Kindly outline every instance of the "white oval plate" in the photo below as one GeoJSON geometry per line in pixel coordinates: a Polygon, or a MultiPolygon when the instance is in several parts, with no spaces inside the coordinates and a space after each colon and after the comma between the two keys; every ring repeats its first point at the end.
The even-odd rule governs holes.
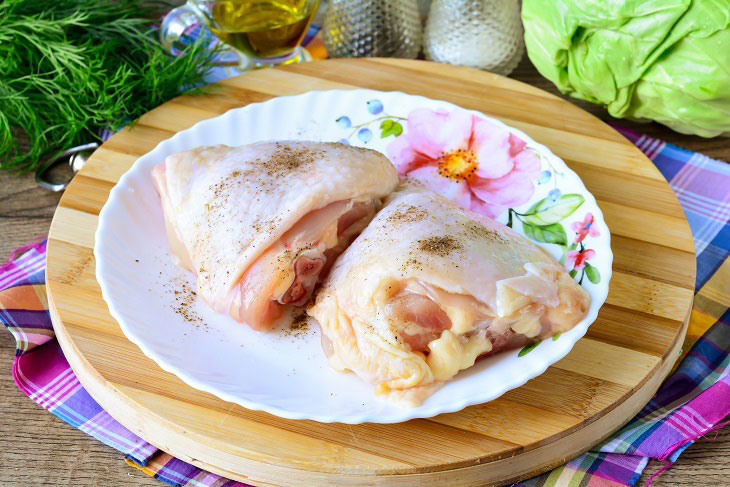
{"type": "MultiPolygon", "coordinates": [[[[593,299],[587,318],[556,340],[548,340],[529,350],[515,350],[485,359],[459,374],[417,408],[403,408],[373,397],[373,387],[351,374],[338,373],[330,369],[320,346],[319,330],[314,326],[296,333],[281,329],[264,335],[227,317],[213,312],[183,288],[194,289],[194,277],[171,264],[161,209],[149,171],[170,154],[199,146],[215,144],[241,145],[269,139],[292,139],[330,141],[344,140],[384,152],[397,135],[381,132],[394,126],[382,121],[388,119],[409,131],[405,120],[416,107],[449,112],[461,109],[449,103],[401,93],[364,90],[333,90],[277,98],[236,109],[183,130],[138,159],[113,189],[100,215],[94,250],[97,264],[97,278],[112,316],[118,321],[124,334],[163,369],[176,375],[191,386],[252,410],[261,410],[284,418],[355,424],[365,422],[392,423],[437,415],[491,400],[543,373],[546,368],[566,355],[596,317],[607,296],[612,260],[608,230],[593,197],[564,162],[524,133],[478,112],[468,112],[509,130],[538,154],[542,168],[531,199],[513,209],[525,215],[534,203],[557,193],[582,195],[584,202],[570,215],[558,223],[564,229],[567,246],[540,244],[558,259],[568,251],[589,211],[595,221],[581,243],[591,250],[588,267],[576,275],[593,299]],[[585,270],[592,267],[591,276],[596,283],[590,282],[585,270]]],[[[524,234],[518,215],[514,215],[514,228],[524,234]]],[[[508,214],[505,210],[498,219],[506,224],[508,214]]]]}

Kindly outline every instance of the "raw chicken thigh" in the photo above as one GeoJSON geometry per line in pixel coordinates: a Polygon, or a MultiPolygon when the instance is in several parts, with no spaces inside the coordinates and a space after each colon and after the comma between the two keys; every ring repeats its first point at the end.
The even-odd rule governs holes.
{"type": "Polygon", "coordinates": [[[362,378],[375,384],[375,394],[413,406],[419,404],[445,381],[472,365],[478,357],[518,347],[572,328],[586,315],[591,298],[550,255],[506,226],[462,208],[434,193],[405,186],[389,197],[384,207],[336,262],[308,313],[320,322],[324,349],[334,369],[353,371],[362,378]]]}
{"type": "Polygon", "coordinates": [[[281,314],[283,305],[302,306],[308,302],[315,287],[327,273],[334,260],[369,222],[381,204],[381,199],[392,191],[397,183],[397,175],[391,163],[379,152],[332,143],[282,141],[258,143],[234,148],[222,145],[196,148],[173,154],[151,171],[162,203],[172,259],[197,275],[197,292],[211,307],[259,330],[269,330],[281,314]]]}

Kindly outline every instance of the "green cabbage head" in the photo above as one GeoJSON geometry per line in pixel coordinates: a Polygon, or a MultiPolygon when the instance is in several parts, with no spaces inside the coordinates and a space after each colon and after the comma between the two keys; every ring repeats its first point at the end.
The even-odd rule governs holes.
{"type": "Polygon", "coordinates": [[[705,136],[730,135],[730,0],[523,0],[522,17],[525,30],[525,41],[529,57],[541,74],[552,81],[564,93],[606,106],[611,116],[637,119],[651,119],[666,125],[679,132],[705,136]]]}

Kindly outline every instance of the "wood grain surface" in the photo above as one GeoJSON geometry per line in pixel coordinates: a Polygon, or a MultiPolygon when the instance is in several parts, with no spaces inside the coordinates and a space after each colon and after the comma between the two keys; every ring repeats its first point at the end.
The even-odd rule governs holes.
{"type": "Polygon", "coordinates": [[[120,131],[95,152],[62,197],[50,228],[47,263],[48,300],[58,340],[82,385],[113,417],[154,445],[207,470],[255,485],[303,486],[368,484],[414,486],[425,483],[473,486],[495,485],[530,477],[575,456],[607,436],[634,415],[652,395],[679,357],[693,295],[695,258],[689,226],[670,187],[649,160],[627,140],[594,117],[556,97],[526,84],[476,70],[427,62],[390,59],[340,59],[261,70],[221,81],[215,93],[203,96],[181,96],[143,115],[134,127],[120,131]],[[232,405],[183,384],[177,377],[164,372],[128,341],[108,313],[95,277],[92,250],[99,213],[113,185],[137,158],[174,133],[235,107],[280,96],[325,89],[353,89],[358,87],[424,95],[483,112],[523,130],[558,154],[576,171],[599,202],[613,236],[614,268],[609,295],[595,323],[567,356],[537,378],[491,402],[433,418],[390,425],[346,425],[286,420],[232,405]],[[669,260],[675,265],[672,273],[665,269],[669,260]]]}
{"type": "MultiPolygon", "coordinates": [[[[44,412],[15,389],[8,373],[0,383],[3,392],[0,407],[0,427],[9,432],[0,441],[0,483],[63,485],[159,485],[136,472],[129,477],[130,470],[120,462],[115,464],[118,455],[44,412]],[[87,468],[80,462],[97,462],[96,468],[87,468]]],[[[18,179],[3,173],[0,178],[0,228],[5,238],[0,241],[0,252],[4,254],[34,235],[46,225],[49,211],[56,200],[55,195],[33,188],[32,178],[24,177],[18,179]]],[[[718,483],[727,469],[724,465],[728,456],[728,434],[721,433],[715,446],[707,440],[700,441],[686,452],[675,467],[658,480],[654,485],[705,485],[714,481],[718,483]],[[710,469],[701,473],[699,465],[707,465],[710,469]]],[[[728,158],[728,150],[716,141],[675,135],[668,130],[652,124],[640,127],[646,133],[651,133],[694,150],[699,150],[718,158],[728,158]]],[[[537,75],[528,63],[523,62],[515,76],[531,83],[549,85],[537,75]]],[[[8,334],[3,334],[0,340],[3,364],[8,372],[12,354],[12,340],[8,334]]]]}

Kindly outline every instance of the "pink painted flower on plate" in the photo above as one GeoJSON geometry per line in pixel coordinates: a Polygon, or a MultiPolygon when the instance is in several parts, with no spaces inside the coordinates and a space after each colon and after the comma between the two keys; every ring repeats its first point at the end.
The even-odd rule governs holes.
{"type": "Polygon", "coordinates": [[[497,217],[509,207],[515,207],[529,201],[534,191],[533,182],[540,173],[540,161],[532,150],[525,148],[526,143],[505,129],[460,109],[450,112],[420,108],[412,111],[407,118],[407,131],[388,145],[387,153],[397,170],[402,180],[426,187],[472,210],[493,218],[497,217]]]}
{"type": "Polygon", "coordinates": [[[575,239],[575,243],[578,243],[584,240],[587,236],[596,237],[600,236],[600,232],[597,228],[593,226],[594,220],[592,213],[588,212],[583,221],[579,222],[575,222],[570,226],[577,234],[575,239]]]}
{"type": "Polygon", "coordinates": [[[595,251],[590,249],[586,249],[581,251],[574,250],[567,253],[566,260],[567,265],[568,263],[568,269],[574,269],[577,271],[581,271],[585,267],[587,260],[588,260],[595,256],[595,251]]]}

